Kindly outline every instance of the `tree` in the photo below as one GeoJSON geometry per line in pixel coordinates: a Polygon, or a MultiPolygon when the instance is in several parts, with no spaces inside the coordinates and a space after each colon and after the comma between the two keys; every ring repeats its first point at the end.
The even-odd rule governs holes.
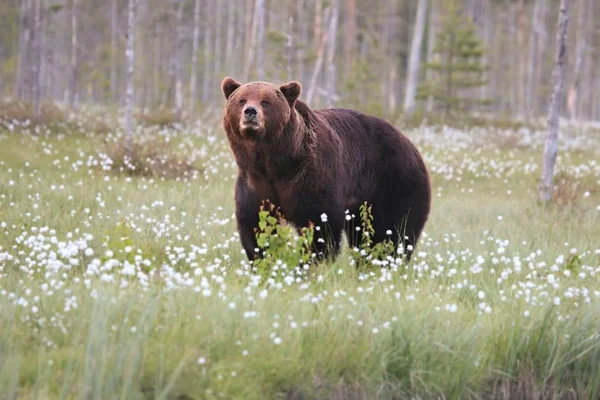
{"type": "Polygon", "coordinates": [[[266,9],[265,4],[265,0],[257,0],[255,7],[255,22],[253,23],[257,25],[257,30],[256,35],[257,39],[257,54],[256,58],[257,74],[257,79],[261,81],[266,79],[265,78],[265,19],[266,9]]]}
{"type": "Polygon", "coordinates": [[[331,20],[328,31],[328,49],[327,53],[328,66],[327,89],[327,100],[326,102],[328,107],[333,107],[335,95],[335,78],[336,74],[335,61],[336,37],[339,9],[337,0],[332,0],[331,8],[332,8],[331,20]]]}
{"type": "Polygon", "coordinates": [[[182,44],[183,34],[183,12],[186,0],[178,0],[179,2],[177,10],[176,19],[177,27],[176,27],[175,50],[174,68],[175,82],[175,111],[177,116],[181,115],[183,108],[183,48],[182,44]]]}
{"type": "Polygon", "coordinates": [[[19,99],[24,99],[27,97],[26,92],[26,85],[28,68],[24,67],[28,64],[28,56],[30,55],[31,39],[31,0],[21,0],[20,21],[20,31],[19,38],[18,59],[15,90],[15,97],[19,99]]]}
{"type": "Polygon", "coordinates": [[[539,48],[541,44],[542,32],[544,28],[543,23],[544,8],[546,7],[546,0],[535,0],[533,11],[533,15],[531,31],[529,41],[529,52],[528,75],[528,80],[526,94],[526,113],[529,117],[533,116],[535,86],[536,84],[536,76],[537,66],[540,61],[539,58],[539,48]]]}
{"type": "Polygon", "coordinates": [[[431,78],[419,87],[417,97],[422,101],[430,96],[446,117],[454,112],[466,112],[472,109],[490,103],[486,100],[475,98],[470,91],[487,83],[483,76],[486,69],[482,66],[483,48],[483,43],[475,34],[473,23],[463,12],[457,0],[446,0],[445,17],[440,31],[437,35],[434,52],[438,55],[440,61],[432,61],[427,63],[426,68],[432,72],[431,78]]]}
{"type": "MultiPolygon", "coordinates": [[[[311,104],[317,89],[318,79],[322,69],[324,60],[324,56],[327,43],[328,35],[322,33],[322,28],[316,29],[315,26],[315,30],[319,32],[320,36],[320,40],[317,51],[317,57],[315,62],[315,66],[312,73],[309,83],[309,88],[307,94],[306,100],[308,104],[311,104]]],[[[330,8],[328,7],[325,11],[325,15],[324,20],[327,21],[331,19],[329,16],[330,8]]],[[[315,21],[320,21],[321,16],[315,21]]]]}
{"type": "Polygon", "coordinates": [[[42,0],[34,0],[34,15],[33,40],[34,48],[33,46],[32,69],[32,90],[33,104],[36,116],[40,116],[41,86],[41,74],[42,52],[43,52],[42,45],[42,37],[43,33],[42,26],[42,0]]]}
{"type": "Polygon", "coordinates": [[[77,8],[78,0],[72,0],[71,15],[71,56],[69,88],[69,105],[72,109],[75,103],[76,95],[77,80],[78,58],[77,50],[78,46],[77,25],[77,8]]]}
{"type": "MultiPolygon", "coordinates": [[[[197,93],[197,78],[198,58],[198,54],[200,31],[200,0],[194,0],[194,14],[192,48],[191,70],[190,85],[190,92],[189,111],[191,115],[194,112],[197,93]]],[[[229,39],[228,44],[229,46],[229,39]]]]}
{"type": "Polygon", "coordinates": [[[560,111],[563,94],[564,76],[568,22],[568,10],[569,0],[561,0],[559,10],[558,27],[556,39],[556,59],[552,76],[553,84],[553,88],[549,106],[548,125],[548,133],[544,149],[542,171],[539,188],[539,200],[545,203],[550,202],[552,195],[552,185],[554,168],[557,152],[557,143],[560,111]]]}
{"type": "Polygon", "coordinates": [[[415,104],[416,91],[417,87],[421,54],[422,43],[425,27],[427,4],[427,0],[419,0],[416,16],[411,46],[409,62],[407,72],[405,97],[404,102],[404,111],[409,114],[413,111],[415,104]]]}
{"type": "Polygon", "coordinates": [[[343,46],[344,64],[344,77],[347,78],[352,74],[356,60],[356,35],[357,30],[356,15],[356,0],[346,0],[346,3],[344,19],[344,42],[343,46]]]}
{"type": "Polygon", "coordinates": [[[126,134],[126,150],[130,152],[133,139],[132,115],[134,96],[134,64],[135,60],[134,45],[135,21],[135,3],[140,0],[128,0],[127,38],[126,53],[125,51],[127,69],[126,80],[126,118],[125,122],[126,134]]]}
{"type": "Polygon", "coordinates": [[[592,25],[592,18],[591,18],[593,7],[592,1],[588,0],[579,0],[579,9],[577,25],[577,43],[575,53],[575,63],[573,73],[572,85],[569,90],[568,103],[569,116],[571,119],[575,119],[579,117],[579,101],[581,85],[581,78],[584,61],[584,55],[586,51],[588,39],[588,34],[592,31],[588,25],[592,25]]]}
{"type": "Polygon", "coordinates": [[[111,53],[110,76],[110,92],[114,102],[118,100],[117,92],[117,37],[118,31],[117,33],[118,0],[112,0],[111,5],[111,53]]]}

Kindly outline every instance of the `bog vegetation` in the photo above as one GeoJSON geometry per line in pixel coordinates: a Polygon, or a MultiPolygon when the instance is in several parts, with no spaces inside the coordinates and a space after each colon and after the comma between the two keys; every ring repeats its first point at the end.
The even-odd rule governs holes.
{"type": "Polygon", "coordinates": [[[544,131],[528,128],[453,128],[442,125],[422,125],[405,131],[423,152],[434,183],[433,213],[410,264],[406,265],[394,247],[369,245],[369,206],[359,215],[347,215],[347,222],[364,233],[361,248],[345,248],[341,257],[333,264],[313,264],[306,249],[319,233],[308,228],[300,237],[287,225],[276,226],[265,212],[257,235],[267,255],[262,262],[249,266],[240,246],[233,217],[235,165],[216,116],[175,126],[136,124],[136,144],[148,147],[138,161],[126,160],[115,150],[123,134],[116,128],[98,134],[85,123],[86,117],[73,114],[68,121],[81,129],[68,131],[17,119],[3,119],[0,136],[0,392],[9,398],[403,398],[412,396],[458,398],[597,398],[600,393],[600,286],[597,279],[600,269],[600,194],[597,190],[600,178],[598,126],[562,123],[554,203],[544,206],[537,203],[536,190],[544,131]]]}
{"type": "MultiPolygon", "coordinates": [[[[199,0],[3,0],[0,16],[0,399],[369,399],[373,398],[562,399],[600,399],[600,125],[590,122],[600,118],[598,1],[345,0],[241,1],[199,0]],[[390,119],[419,147],[431,174],[434,194],[431,216],[409,265],[389,243],[372,246],[371,205],[365,204],[359,215],[345,214],[346,222],[362,234],[358,248],[345,247],[336,262],[316,264],[307,248],[320,234],[310,226],[299,234],[289,225],[275,223],[265,203],[257,236],[265,258],[251,265],[243,253],[235,227],[233,194],[237,168],[220,125],[222,98],[218,84],[227,75],[244,80],[301,81],[310,107],[345,106],[390,119]],[[549,108],[551,138],[558,136],[556,166],[546,172],[551,201],[540,204],[538,191],[549,108]]],[[[554,164],[553,140],[548,140],[546,166],[554,164]]]]}

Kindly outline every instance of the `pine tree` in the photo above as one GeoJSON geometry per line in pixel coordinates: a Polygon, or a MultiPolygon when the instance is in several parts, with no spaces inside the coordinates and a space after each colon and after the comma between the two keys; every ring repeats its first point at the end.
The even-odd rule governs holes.
{"type": "Polygon", "coordinates": [[[438,33],[433,51],[435,57],[424,66],[430,71],[428,80],[421,84],[416,96],[420,100],[434,99],[434,108],[442,112],[444,116],[466,112],[480,107],[489,103],[488,100],[477,98],[479,92],[473,89],[480,87],[486,83],[484,76],[486,69],[482,64],[482,58],[484,54],[483,42],[476,35],[474,25],[470,18],[463,12],[459,0],[446,0],[443,4],[445,8],[443,24],[438,33]]]}

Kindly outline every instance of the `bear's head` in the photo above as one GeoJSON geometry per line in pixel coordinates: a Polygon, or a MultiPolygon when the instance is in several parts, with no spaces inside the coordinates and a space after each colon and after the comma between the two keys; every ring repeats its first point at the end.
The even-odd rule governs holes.
{"type": "Polygon", "coordinates": [[[224,111],[224,124],[234,133],[245,139],[258,140],[267,140],[275,138],[281,134],[293,115],[294,105],[301,92],[301,85],[294,81],[278,86],[265,82],[254,82],[243,84],[227,76],[222,83],[222,90],[226,99],[226,103],[224,111]]]}

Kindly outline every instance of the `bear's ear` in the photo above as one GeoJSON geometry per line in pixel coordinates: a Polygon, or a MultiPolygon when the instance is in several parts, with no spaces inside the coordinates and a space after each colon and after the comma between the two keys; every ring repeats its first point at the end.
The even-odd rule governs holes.
{"type": "Polygon", "coordinates": [[[292,81],[287,83],[280,86],[279,88],[286,98],[291,107],[295,102],[298,98],[301,93],[302,88],[300,83],[296,81],[292,81]]]}
{"type": "Polygon", "coordinates": [[[222,90],[224,94],[226,99],[228,99],[235,90],[239,88],[242,84],[238,82],[234,79],[230,77],[226,77],[222,82],[222,90]]]}

